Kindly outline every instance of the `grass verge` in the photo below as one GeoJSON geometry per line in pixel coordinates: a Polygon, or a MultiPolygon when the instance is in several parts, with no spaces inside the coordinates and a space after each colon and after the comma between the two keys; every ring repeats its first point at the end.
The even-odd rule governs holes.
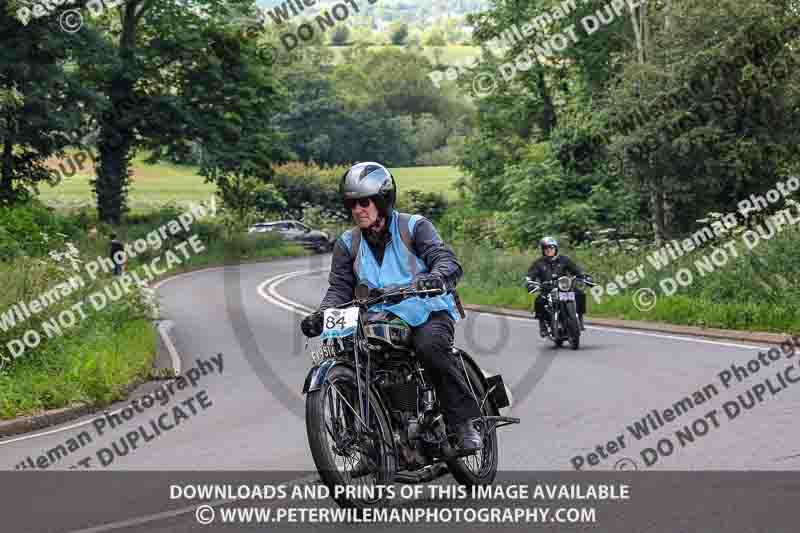
{"type": "MultiPolygon", "coordinates": [[[[4,289],[0,296],[0,357],[6,360],[0,367],[0,419],[8,419],[63,407],[79,402],[101,407],[123,398],[130,382],[149,377],[156,345],[156,334],[152,325],[152,313],[145,292],[135,287],[115,298],[115,278],[102,272],[93,280],[84,270],[80,274],[86,285],[65,295],[29,318],[21,319],[10,310],[19,301],[28,304],[64,281],[80,275],[67,265],[57,263],[39,252],[34,258],[23,254],[0,264],[0,276],[4,289]],[[27,347],[18,358],[12,357],[8,343],[19,342],[32,330],[40,336],[42,342],[27,347]],[[99,294],[108,294],[109,304],[97,310],[91,298],[99,294]],[[73,306],[82,302],[83,318],[73,306]],[[71,315],[78,318],[74,323],[63,318],[71,315]],[[60,325],[61,332],[56,333],[52,324],[60,325]]],[[[193,254],[168,270],[162,277],[199,268],[283,257],[301,256],[309,253],[272,235],[251,235],[225,227],[213,220],[197,221],[188,232],[172,235],[159,247],[147,250],[129,262],[127,271],[136,271],[142,279],[147,279],[140,267],[171,250],[180,257],[174,248],[196,234],[205,247],[205,251],[193,254]]],[[[147,215],[135,217],[117,231],[125,242],[131,243],[173,219],[177,213],[173,210],[165,209],[147,215]]],[[[92,238],[78,231],[70,240],[81,252],[80,260],[84,263],[107,254],[108,238],[92,238]]],[[[51,243],[52,248],[61,249],[64,243],[51,243]]]]}
{"type": "MultiPolygon", "coordinates": [[[[800,267],[786,258],[795,257],[800,246],[800,230],[792,228],[750,250],[740,241],[736,242],[737,255],[711,272],[701,270],[710,252],[721,249],[709,246],[686,255],[657,270],[647,260],[652,251],[598,251],[586,248],[561,250],[574,259],[604,287],[643,265],[644,278],[611,296],[606,293],[595,298],[587,291],[587,316],[660,322],[683,325],[738,330],[790,333],[800,332],[800,267]],[[637,290],[648,287],[656,297],[655,304],[647,307],[636,303],[637,290]],[[682,287],[670,281],[677,278],[680,271],[692,273],[692,282],[682,287]]],[[[529,295],[524,287],[524,278],[531,263],[540,255],[538,250],[527,252],[497,250],[487,246],[459,244],[455,247],[466,274],[459,285],[459,292],[464,303],[499,306],[523,310],[531,309],[534,295],[529,295]]]]}
{"type": "Polygon", "coordinates": [[[124,398],[126,386],[137,379],[145,379],[149,376],[153,360],[156,335],[151,320],[139,319],[116,325],[103,321],[86,329],[86,337],[70,336],[37,351],[23,362],[14,366],[13,371],[0,374],[0,419],[8,419],[80,403],[96,405],[106,405],[124,398]]]}

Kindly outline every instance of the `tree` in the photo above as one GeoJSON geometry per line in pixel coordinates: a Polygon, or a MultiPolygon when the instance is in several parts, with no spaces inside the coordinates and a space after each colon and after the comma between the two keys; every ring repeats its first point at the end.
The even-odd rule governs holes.
{"type": "Polygon", "coordinates": [[[272,176],[271,163],[285,159],[284,139],[270,123],[279,105],[283,104],[281,88],[274,79],[272,70],[277,52],[270,46],[263,47],[253,39],[241,39],[239,35],[224,28],[208,27],[202,36],[208,44],[205,55],[192,64],[176,70],[177,92],[181,99],[180,110],[186,115],[183,122],[184,136],[173,140],[172,144],[185,139],[197,140],[203,148],[203,158],[200,172],[208,181],[216,184],[225,204],[238,210],[242,217],[248,208],[279,200],[273,199],[274,191],[269,186],[272,176]]]}
{"type": "Polygon", "coordinates": [[[390,26],[390,42],[394,45],[399,46],[405,44],[406,40],[408,36],[408,28],[407,24],[403,23],[395,23],[390,26]]]}
{"type": "Polygon", "coordinates": [[[24,199],[37,191],[37,185],[43,182],[57,183],[57,175],[48,169],[44,162],[51,157],[63,157],[65,147],[81,145],[77,132],[81,119],[79,107],[75,105],[82,91],[74,75],[65,71],[64,66],[73,51],[86,45],[87,41],[80,36],[72,37],[59,29],[57,18],[42,17],[29,20],[24,26],[14,13],[16,5],[11,3],[0,8],[0,120],[0,202],[11,203],[24,199]]]}
{"type": "MultiPolygon", "coordinates": [[[[230,102],[231,97],[217,91],[228,72],[228,66],[218,61],[219,56],[230,58],[236,54],[220,53],[220,46],[228,47],[229,52],[248,51],[256,40],[237,31],[239,26],[219,21],[230,19],[230,14],[255,13],[251,0],[211,0],[198,9],[188,9],[183,1],[128,0],[116,10],[107,10],[81,31],[93,32],[102,42],[78,55],[79,72],[86,86],[94,90],[97,96],[90,104],[99,130],[97,176],[92,182],[97,198],[98,215],[101,220],[117,224],[126,210],[131,158],[139,149],[148,148],[159,150],[165,144],[181,142],[192,129],[197,137],[203,137],[201,117],[205,109],[198,109],[196,103],[186,98],[184,80],[190,77],[199,85],[194,91],[213,91],[218,101],[230,102]],[[203,69],[202,75],[191,76],[193,68],[203,69]],[[176,89],[176,85],[183,85],[184,93],[176,89]]],[[[264,74],[258,72],[254,77],[241,79],[239,94],[247,94],[250,87],[256,92],[264,74]]],[[[216,118],[206,125],[221,126],[216,118]]],[[[213,132],[205,137],[216,137],[213,132]]]]}
{"type": "Polygon", "coordinates": [[[711,210],[724,210],[750,194],[772,187],[780,178],[786,163],[798,159],[798,81],[794,67],[800,58],[790,41],[796,41],[800,21],[796,15],[775,15],[775,2],[763,1],[742,4],[731,1],[695,4],[673,0],[661,14],[651,14],[649,23],[637,20],[639,44],[610,100],[615,133],[612,157],[621,159],[626,177],[635,185],[643,187],[650,198],[654,239],[660,243],[689,228],[697,217],[711,210]]]}

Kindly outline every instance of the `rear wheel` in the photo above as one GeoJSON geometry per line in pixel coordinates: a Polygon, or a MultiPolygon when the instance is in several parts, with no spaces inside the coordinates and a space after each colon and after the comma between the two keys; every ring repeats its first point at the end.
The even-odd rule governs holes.
{"type": "MultiPolygon", "coordinates": [[[[308,439],[313,459],[322,479],[334,495],[335,485],[386,485],[393,481],[396,469],[391,425],[374,391],[369,392],[369,426],[375,433],[374,437],[365,434],[358,415],[358,390],[354,370],[343,365],[333,367],[328,374],[324,384],[317,390],[308,393],[306,400],[306,422],[308,439]],[[363,476],[352,477],[358,465],[369,465],[373,471],[363,476]]],[[[360,488],[365,494],[374,489],[374,497],[356,498],[335,497],[339,506],[363,508],[377,505],[385,500],[377,489],[360,488]]],[[[362,379],[362,391],[365,384],[362,379]]]]}
{"type": "MultiPolygon", "coordinates": [[[[484,447],[475,454],[453,459],[447,461],[448,468],[455,480],[464,485],[487,485],[493,483],[498,467],[498,446],[496,428],[488,429],[480,419],[475,424],[476,429],[481,433],[484,447]]],[[[479,403],[482,399],[485,391],[481,377],[477,375],[471,366],[466,365],[468,377],[472,385],[473,391],[479,403]]],[[[481,411],[484,416],[496,416],[500,414],[490,399],[487,399],[481,411]]],[[[494,423],[490,423],[490,428],[494,423]]]]}

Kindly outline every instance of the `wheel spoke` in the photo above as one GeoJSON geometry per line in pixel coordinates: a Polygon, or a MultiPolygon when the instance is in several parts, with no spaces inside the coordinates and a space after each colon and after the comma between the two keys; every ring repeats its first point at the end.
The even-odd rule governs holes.
{"type": "Polygon", "coordinates": [[[330,383],[330,388],[334,390],[339,397],[353,414],[365,427],[369,427],[363,420],[353,407],[335,386],[333,383],[330,383]]]}

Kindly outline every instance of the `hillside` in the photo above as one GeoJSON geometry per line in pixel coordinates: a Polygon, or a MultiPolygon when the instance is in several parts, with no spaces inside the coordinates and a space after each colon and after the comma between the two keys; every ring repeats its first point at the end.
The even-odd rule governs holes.
{"type": "MultiPolygon", "coordinates": [[[[374,19],[375,29],[380,29],[384,26],[394,22],[400,21],[413,24],[428,24],[440,19],[455,18],[463,18],[465,14],[473,13],[487,9],[490,4],[489,0],[380,0],[372,5],[365,6],[361,14],[374,19]]],[[[315,6],[307,8],[301,13],[306,16],[331,7],[340,2],[329,0],[319,0],[315,6]]],[[[270,11],[277,7],[287,5],[287,0],[258,0],[257,4],[263,9],[270,11]]],[[[271,23],[271,18],[267,15],[266,20],[271,23]]]]}

